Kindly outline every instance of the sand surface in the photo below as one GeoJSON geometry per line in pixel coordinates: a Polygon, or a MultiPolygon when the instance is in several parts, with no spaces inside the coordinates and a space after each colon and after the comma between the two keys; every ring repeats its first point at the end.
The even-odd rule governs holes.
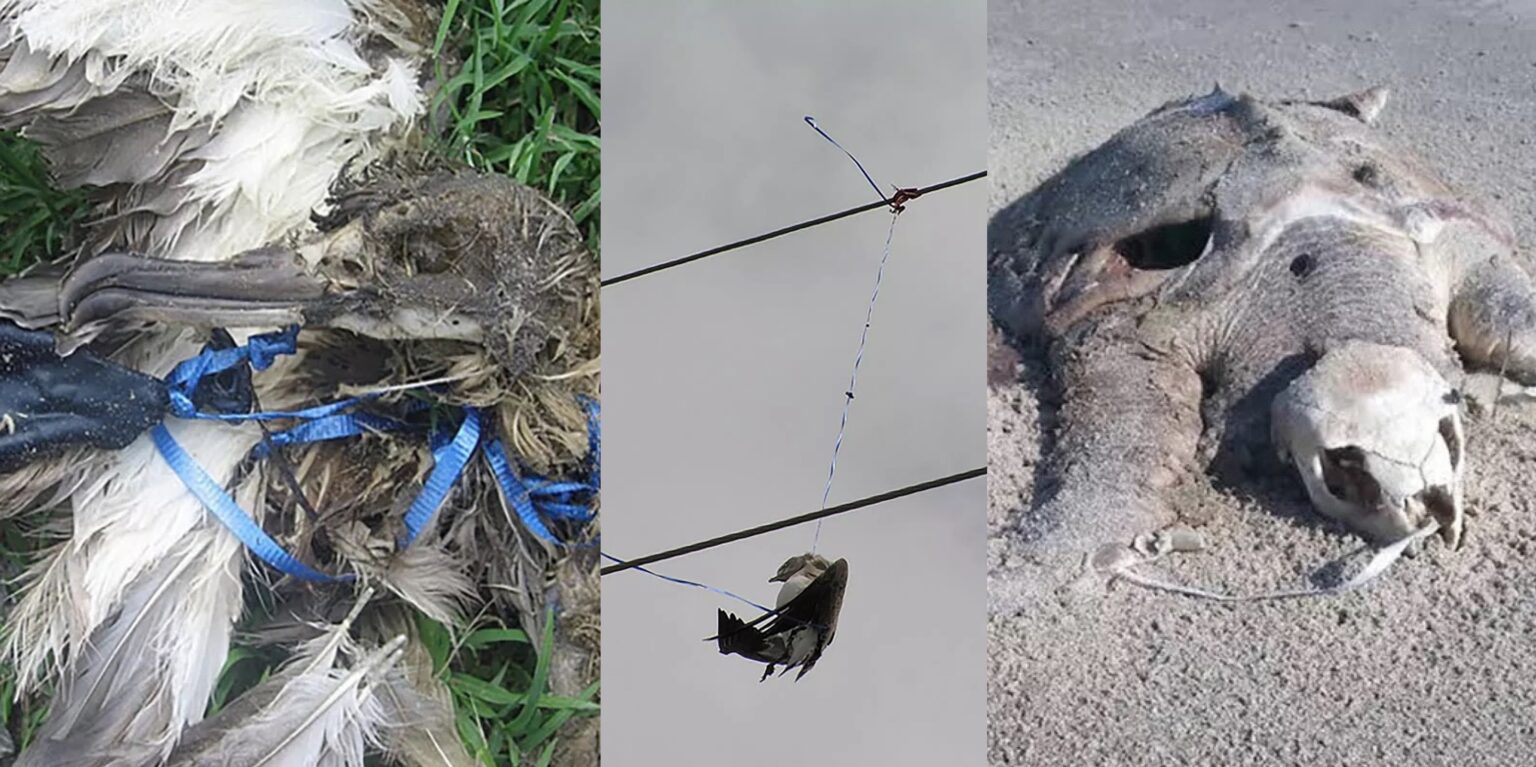
{"type": "MultiPolygon", "coordinates": [[[[991,570],[989,756],[994,764],[1173,765],[1191,764],[1536,765],[1536,406],[1502,404],[1493,418],[1470,416],[1469,541],[1459,553],[1432,544],[1363,591],[1329,598],[1234,605],[1206,602],[1114,584],[1081,598],[1023,606],[1012,595],[999,531],[1012,510],[1028,503],[1043,430],[1053,416],[1040,369],[995,353],[989,373],[991,570]]],[[[992,211],[1016,199],[1065,163],[1166,100],[1222,86],[1263,96],[1329,97],[1383,83],[1395,90],[1381,126],[1434,162],[1450,182],[1492,198],[1509,213],[1528,253],[1536,240],[1536,3],[1238,2],[1207,0],[1137,4],[1104,0],[993,0],[990,13],[992,211]]],[[[1156,571],[1185,582],[1241,593],[1308,586],[1325,566],[1359,548],[1359,540],[1312,513],[1296,481],[1282,476],[1237,490],[1215,490],[1198,477],[1173,491],[1182,516],[1204,533],[1211,549],[1158,564],[1156,571]]]]}

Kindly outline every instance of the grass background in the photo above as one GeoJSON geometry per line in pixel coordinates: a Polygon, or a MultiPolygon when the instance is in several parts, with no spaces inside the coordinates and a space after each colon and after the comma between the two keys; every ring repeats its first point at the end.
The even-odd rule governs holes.
{"type": "MultiPolygon", "coordinates": [[[[434,42],[434,75],[441,84],[431,111],[439,151],[485,172],[501,173],[545,191],[568,210],[586,235],[595,259],[599,254],[600,144],[599,0],[447,0],[434,42]]],[[[487,766],[548,764],[561,726],[574,717],[597,715],[596,684],[575,700],[545,695],[548,652],[535,652],[535,641],[548,647],[552,637],[529,637],[520,628],[485,619],[458,632],[420,616],[417,626],[439,673],[453,694],[459,733],[474,756],[487,766]]],[[[36,262],[60,258],[72,252],[72,232],[89,212],[84,192],[55,190],[37,147],[12,134],[0,133],[0,276],[12,274],[36,262]]],[[[209,707],[215,710],[271,673],[285,657],[269,648],[234,646],[209,707]]],[[[23,745],[43,718],[48,691],[14,702],[14,670],[0,665],[0,725],[23,745]]],[[[23,532],[14,519],[0,527],[0,578],[10,581],[32,559],[42,541],[23,532]]]]}
{"type": "Polygon", "coordinates": [[[53,187],[45,162],[35,146],[12,133],[0,132],[0,276],[8,276],[36,262],[56,259],[68,253],[72,231],[88,210],[83,190],[61,191],[53,187]]]}
{"type": "Polygon", "coordinates": [[[442,126],[447,151],[480,170],[507,174],[519,181],[545,190],[566,207],[586,234],[594,255],[598,252],[600,80],[598,0],[448,0],[435,43],[436,64],[439,80],[446,79],[435,97],[433,114],[448,110],[447,126],[442,126]],[[456,74],[447,71],[455,58],[463,62],[456,74]]]}

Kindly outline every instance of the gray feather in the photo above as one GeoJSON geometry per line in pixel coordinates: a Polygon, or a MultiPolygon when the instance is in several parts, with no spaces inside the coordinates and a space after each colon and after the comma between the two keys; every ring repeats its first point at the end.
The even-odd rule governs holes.
{"type": "Polygon", "coordinates": [[[469,754],[462,743],[456,727],[451,696],[447,688],[433,673],[431,658],[422,644],[412,638],[405,646],[401,660],[381,681],[377,694],[384,715],[382,733],[386,753],[394,762],[413,767],[473,767],[478,764],[469,754]]]}
{"type": "Polygon", "coordinates": [[[97,89],[86,78],[86,64],[83,59],[68,61],[32,51],[24,39],[9,48],[4,67],[0,71],[0,128],[14,128],[26,121],[38,110],[43,108],[66,110],[79,105],[97,93],[97,89]]]}
{"type": "Polygon", "coordinates": [[[125,87],[109,95],[92,99],[69,113],[40,115],[23,129],[23,134],[41,145],[59,184],[64,188],[144,183],[161,176],[185,153],[206,143],[211,133],[206,127],[170,132],[173,113],[161,100],[144,90],[125,87]]]}
{"type": "Polygon", "coordinates": [[[433,620],[448,625],[460,623],[466,605],[474,596],[474,586],[466,572],[466,563],[445,550],[441,541],[426,536],[409,547],[396,551],[393,545],[376,537],[365,524],[354,522],[333,528],[333,543],[363,574],[380,582],[395,594],[433,620]]]}
{"type": "Polygon", "coordinates": [[[0,282],[0,317],[11,320],[23,328],[35,329],[55,325],[61,320],[60,289],[62,274],[37,274],[21,277],[14,277],[0,282]]]}
{"type": "Polygon", "coordinates": [[[418,544],[394,553],[379,579],[393,592],[433,620],[446,625],[455,625],[461,621],[465,604],[475,595],[473,584],[465,573],[463,563],[435,544],[418,544]]]}
{"type": "Polygon", "coordinates": [[[163,743],[154,738],[172,726],[173,714],[169,697],[161,694],[161,676],[153,648],[155,630],[171,621],[167,614],[178,608],[177,590],[189,568],[203,552],[202,546],[193,551],[169,558],[139,578],[116,615],[99,629],[81,654],[69,662],[46,719],[31,744],[21,755],[17,767],[51,767],[58,765],[89,767],[126,763],[145,764],[155,761],[163,750],[163,743]]]}
{"type": "Polygon", "coordinates": [[[193,226],[204,213],[203,206],[189,201],[190,188],[180,186],[176,179],[184,169],[188,175],[200,167],[201,162],[176,167],[167,176],[167,181],[138,186],[154,197],[146,197],[142,207],[130,209],[90,225],[88,242],[84,250],[95,255],[110,249],[124,249],[140,252],[156,252],[175,241],[179,234],[193,226]],[[157,211],[163,208],[168,211],[162,214],[157,211]]]}
{"type": "Polygon", "coordinates": [[[336,654],[296,663],[244,695],[223,712],[189,729],[167,763],[167,767],[306,767],[317,764],[361,765],[366,743],[376,741],[381,707],[374,695],[374,687],[399,658],[405,638],[400,636],[361,658],[348,670],[335,665],[336,654]]]}

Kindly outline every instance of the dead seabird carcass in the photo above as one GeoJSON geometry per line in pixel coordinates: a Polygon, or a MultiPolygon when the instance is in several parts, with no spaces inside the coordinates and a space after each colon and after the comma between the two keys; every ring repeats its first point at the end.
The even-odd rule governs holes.
{"type": "MultiPolygon", "coordinates": [[[[246,4],[200,0],[162,2],[0,2],[0,120],[40,141],[63,185],[96,187],[101,207],[73,269],[11,285],[9,312],[128,369],[161,379],[203,351],[212,327],[229,326],[241,342],[251,330],[303,321],[296,350],[249,380],[261,410],[279,411],[428,378],[444,379],[425,415],[458,420],[463,407],[485,408],[485,425],[539,473],[562,475],[588,459],[587,415],[577,396],[596,394],[595,274],[568,219],[547,201],[513,184],[402,160],[376,167],[379,156],[414,157],[426,47],[437,23],[424,3],[365,0],[246,4]],[[271,286],[308,286],[274,310],[271,286]],[[525,271],[503,269],[518,248],[530,254],[525,271]],[[172,262],[202,262],[207,267],[161,270],[172,262]],[[230,281],[231,264],[250,280],[230,281]]],[[[311,638],[294,664],[231,713],[184,734],[202,716],[242,607],[244,547],[186,487],[148,434],[119,450],[83,449],[0,476],[0,515],[31,513],[52,504],[69,537],[34,567],[8,620],[7,646],[25,689],[56,677],[60,694],[20,764],[198,763],[265,752],[285,763],[356,762],[374,736],[402,755],[429,728],[391,728],[391,716],[421,716],[436,694],[404,687],[416,653],[398,601],[353,614],[358,586],[277,583],[296,617],[338,626],[311,638]],[[287,716],[293,728],[250,727],[287,716]]],[[[542,628],[548,577],[566,608],[557,633],[567,687],[593,673],[596,585],[588,558],[547,545],[511,520],[486,462],[473,462],[440,520],[411,547],[398,546],[399,500],[410,496],[435,464],[423,442],[374,437],[277,449],[271,458],[252,458],[265,436],[262,423],[170,418],[164,429],[205,474],[309,565],[354,573],[439,618],[453,613],[473,583],[493,579],[501,606],[542,628]]]]}

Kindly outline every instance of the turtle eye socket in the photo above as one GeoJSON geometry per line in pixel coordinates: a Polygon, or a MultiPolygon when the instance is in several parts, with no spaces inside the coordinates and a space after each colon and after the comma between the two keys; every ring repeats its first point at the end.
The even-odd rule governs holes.
{"type": "Polygon", "coordinates": [[[1212,237],[1213,219],[1210,215],[1183,222],[1158,226],[1119,240],[1113,247],[1114,251],[1133,268],[1144,270],[1165,270],[1177,268],[1196,261],[1205,251],[1212,237]]]}
{"type": "Polygon", "coordinates": [[[1372,509],[1377,508],[1381,504],[1382,492],[1380,484],[1368,469],[1364,450],[1357,446],[1349,445],[1344,447],[1324,449],[1321,459],[1324,484],[1333,496],[1354,505],[1372,509]]]}

